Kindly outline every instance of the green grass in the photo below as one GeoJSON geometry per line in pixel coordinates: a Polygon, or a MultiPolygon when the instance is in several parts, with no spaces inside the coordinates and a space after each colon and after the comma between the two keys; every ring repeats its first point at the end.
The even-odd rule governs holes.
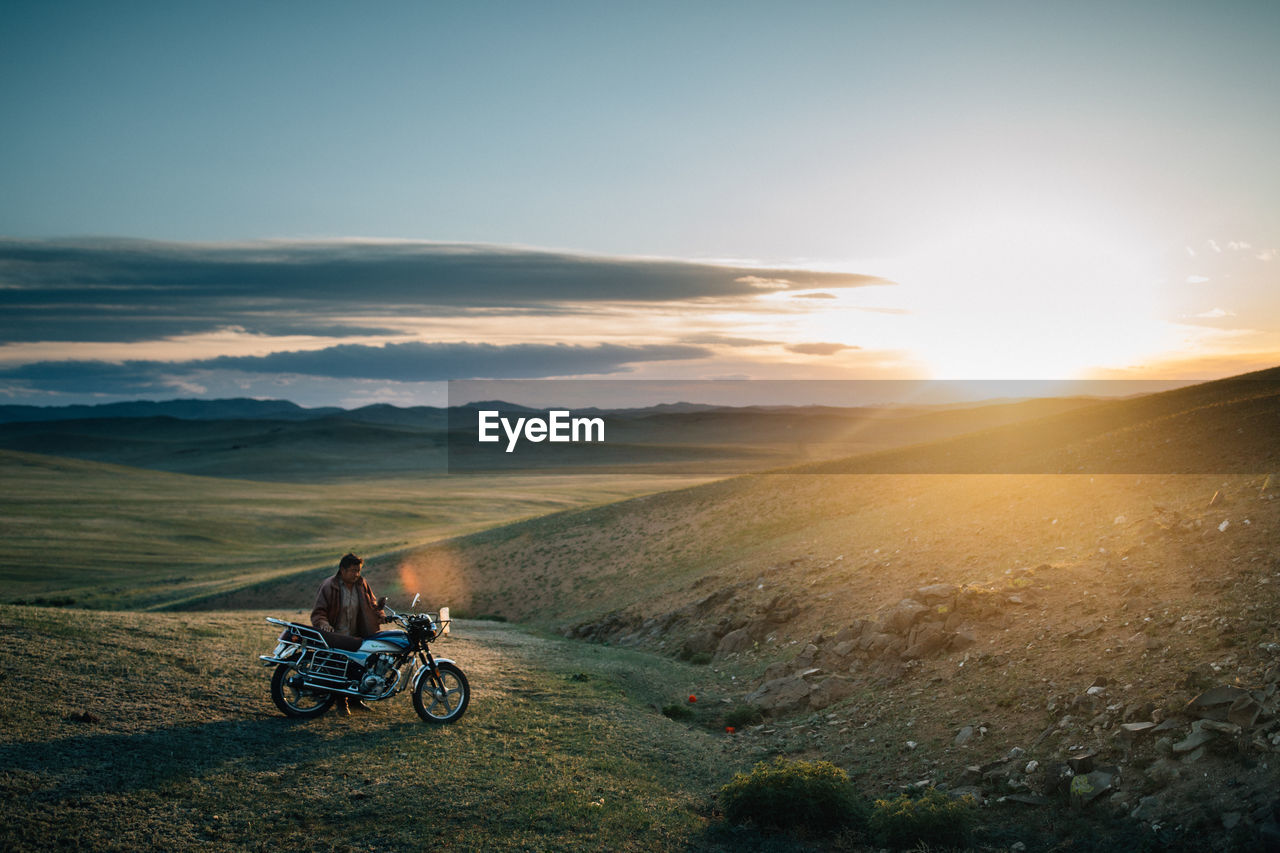
{"type": "Polygon", "coordinates": [[[117,609],[160,607],[319,567],[329,567],[347,550],[369,555],[459,535],[561,509],[600,503],[689,483],[689,478],[587,475],[433,475],[325,484],[277,483],[182,475],[52,457],[0,451],[0,542],[0,578],[7,601],[72,600],[76,606],[117,609]]]}
{"type": "Polygon", "coordinates": [[[262,849],[613,850],[697,849],[706,846],[715,791],[742,765],[724,751],[724,736],[672,722],[653,709],[653,698],[683,692],[699,673],[661,658],[537,636],[511,626],[464,622],[436,653],[455,659],[468,674],[475,694],[467,714],[454,725],[436,728],[419,721],[406,694],[378,704],[370,714],[297,722],[279,716],[268,696],[269,671],[255,661],[275,640],[261,613],[177,614],[112,613],[0,606],[0,660],[6,689],[0,695],[0,848],[37,851],[62,846],[104,850],[262,849]],[[78,722],[73,717],[88,710],[98,722],[78,722]]]}

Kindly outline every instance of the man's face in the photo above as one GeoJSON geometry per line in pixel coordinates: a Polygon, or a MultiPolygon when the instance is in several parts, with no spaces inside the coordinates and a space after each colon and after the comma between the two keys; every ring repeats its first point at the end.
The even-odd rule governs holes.
{"type": "Polygon", "coordinates": [[[362,564],[356,563],[340,569],[340,576],[343,582],[347,584],[354,584],[360,578],[362,570],[362,564]]]}

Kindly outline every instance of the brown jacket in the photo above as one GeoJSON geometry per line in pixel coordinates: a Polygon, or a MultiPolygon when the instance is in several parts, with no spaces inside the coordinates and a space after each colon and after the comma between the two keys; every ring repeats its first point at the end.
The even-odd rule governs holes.
{"type": "MultiPolygon", "coordinates": [[[[338,621],[341,608],[341,578],[336,574],[324,582],[319,589],[311,617],[312,626],[325,631],[334,631],[334,624],[338,621]]],[[[366,637],[378,631],[383,620],[384,613],[379,607],[367,581],[361,576],[354,587],[361,594],[357,614],[357,629],[359,637],[366,637]]]]}

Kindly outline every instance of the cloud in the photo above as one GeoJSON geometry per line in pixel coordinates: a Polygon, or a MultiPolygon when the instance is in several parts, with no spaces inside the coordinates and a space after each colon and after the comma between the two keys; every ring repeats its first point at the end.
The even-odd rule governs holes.
{"type": "Polygon", "coordinates": [[[803,299],[836,299],[837,297],[833,294],[822,292],[814,292],[812,293],[800,293],[792,294],[792,298],[803,299]]]}
{"type": "Polygon", "coordinates": [[[233,325],[264,335],[296,335],[320,330],[338,338],[350,333],[363,317],[559,311],[576,304],[615,302],[661,303],[755,297],[773,291],[861,287],[892,282],[868,275],[718,265],[674,260],[596,256],[485,245],[374,241],[270,242],[240,244],[191,244],[120,240],[9,240],[0,240],[0,341],[139,341],[205,332],[233,325]]]}
{"type": "Polygon", "coordinates": [[[791,352],[808,355],[831,355],[846,350],[853,350],[860,349],[860,347],[836,343],[823,343],[815,342],[788,345],[784,348],[791,352]]]}
{"type": "Polygon", "coordinates": [[[405,382],[436,381],[467,378],[527,378],[587,374],[610,374],[638,362],[698,359],[711,356],[711,350],[687,345],[615,345],[519,344],[502,346],[483,343],[432,343],[411,342],[376,346],[345,344],[320,350],[279,352],[264,356],[228,356],[188,363],[195,368],[261,373],[309,375],[345,379],[378,379],[405,382]]]}
{"type": "Polygon", "coordinates": [[[149,394],[189,387],[215,373],[294,375],[346,380],[378,380],[400,382],[424,382],[471,378],[538,378],[554,376],[626,373],[630,365],[644,362],[699,359],[713,355],[709,349],[687,345],[566,345],[522,344],[503,346],[481,343],[453,343],[406,343],[377,346],[346,344],[313,351],[280,352],[264,356],[223,357],[177,362],[151,361],[46,361],[0,369],[0,381],[19,384],[25,389],[60,393],[149,394]]]}
{"type": "Polygon", "coordinates": [[[778,345],[778,341],[728,336],[713,334],[703,334],[686,336],[680,339],[681,343],[693,344],[716,345],[732,347],[749,347],[778,345]]]}
{"type": "Polygon", "coordinates": [[[1195,315],[1197,318],[1216,319],[1236,316],[1235,312],[1225,310],[1219,307],[1216,307],[1208,311],[1195,315]]]}

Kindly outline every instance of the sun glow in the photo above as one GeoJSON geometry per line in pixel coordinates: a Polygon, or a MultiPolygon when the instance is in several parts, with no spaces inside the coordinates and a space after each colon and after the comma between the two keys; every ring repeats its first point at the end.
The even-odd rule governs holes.
{"type": "Polygon", "coordinates": [[[1011,220],[991,220],[964,230],[915,259],[901,280],[906,306],[911,312],[914,339],[911,344],[934,378],[1035,379],[1080,378],[1100,368],[1123,366],[1171,347],[1172,330],[1161,318],[1163,311],[1159,274],[1149,254],[1096,228],[1045,218],[1011,220]]]}

